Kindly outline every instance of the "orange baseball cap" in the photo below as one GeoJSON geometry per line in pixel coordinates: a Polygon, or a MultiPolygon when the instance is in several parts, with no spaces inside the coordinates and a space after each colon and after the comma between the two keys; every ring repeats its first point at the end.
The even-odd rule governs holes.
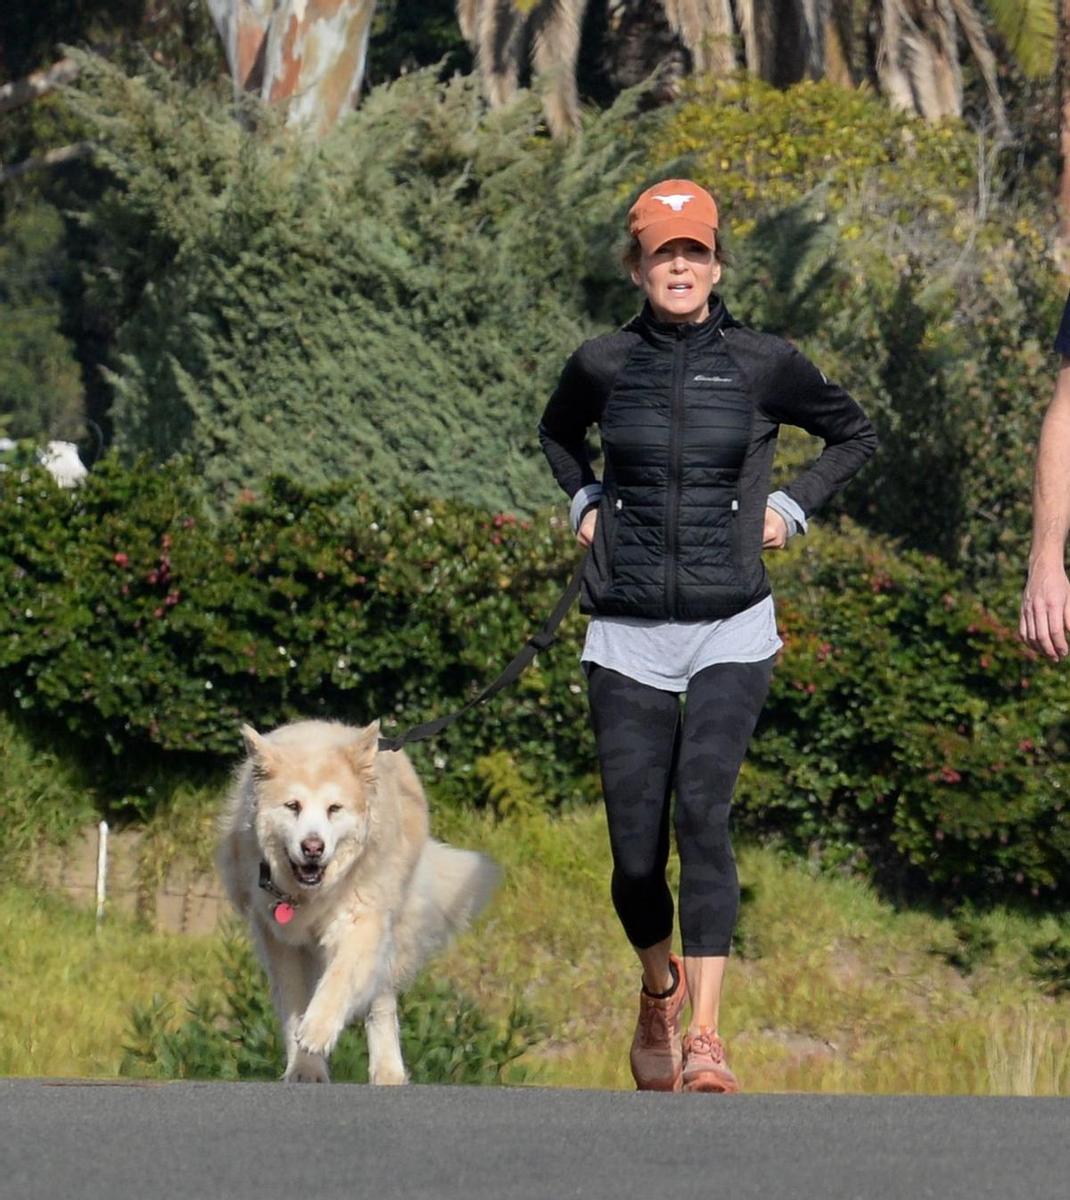
{"type": "Polygon", "coordinates": [[[718,227],[718,211],[713,197],[704,189],[691,180],[672,179],[656,184],[642,192],[628,213],[628,229],[630,234],[637,237],[643,250],[650,254],[668,241],[678,238],[690,238],[713,250],[715,242],[714,232],[718,227]]]}

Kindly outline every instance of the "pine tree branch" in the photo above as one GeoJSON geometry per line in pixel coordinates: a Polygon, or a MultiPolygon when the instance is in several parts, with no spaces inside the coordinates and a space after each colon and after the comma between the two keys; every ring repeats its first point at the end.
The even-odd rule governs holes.
{"type": "Polygon", "coordinates": [[[80,142],[49,151],[43,155],[28,159],[10,166],[0,168],[0,185],[32,171],[51,167],[86,157],[92,152],[92,144],[88,142],[80,142]]]}
{"type": "Polygon", "coordinates": [[[6,112],[31,102],[50,91],[72,80],[79,73],[79,67],[72,58],[63,58],[46,70],[34,73],[22,79],[0,86],[0,113],[6,112]]]}

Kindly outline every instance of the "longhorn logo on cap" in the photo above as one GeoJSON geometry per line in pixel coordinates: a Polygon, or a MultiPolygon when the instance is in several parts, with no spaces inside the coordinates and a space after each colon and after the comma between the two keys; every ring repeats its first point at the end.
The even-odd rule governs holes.
{"type": "Polygon", "coordinates": [[[671,208],[673,212],[677,213],[681,212],[685,204],[695,198],[690,194],[672,194],[670,195],[654,195],[652,198],[657,200],[671,208]]]}

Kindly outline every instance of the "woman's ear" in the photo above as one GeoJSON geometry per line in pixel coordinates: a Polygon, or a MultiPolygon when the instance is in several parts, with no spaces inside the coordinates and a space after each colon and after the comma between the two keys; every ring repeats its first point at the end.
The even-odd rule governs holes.
{"type": "Polygon", "coordinates": [[[713,264],[712,273],[712,285],[716,286],[721,279],[722,271],[722,265],[719,261],[715,259],[713,264]]]}

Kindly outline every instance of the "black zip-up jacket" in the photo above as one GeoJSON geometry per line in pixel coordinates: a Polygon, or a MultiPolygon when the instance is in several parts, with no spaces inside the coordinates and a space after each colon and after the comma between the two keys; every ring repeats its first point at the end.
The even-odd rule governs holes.
{"type": "Polygon", "coordinates": [[[622,330],[586,341],[568,360],[540,423],[539,437],[557,481],[570,498],[596,480],[584,445],[589,426],[600,425],[604,459],[603,488],[595,538],[584,575],[580,604],[583,611],[605,615],[702,620],[733,616],[770,593],[761,555],[765,508],[779,424],[790,423],[822,438],[826,444],[818,460],[783,489],[809,514],[845,485],[877,448],[873,427],[856,402],[782,338],[749,330],[730,317],[719,298],[710,296],[711,317],[699,324],[661,323],[648,306],[622,330]]]}

